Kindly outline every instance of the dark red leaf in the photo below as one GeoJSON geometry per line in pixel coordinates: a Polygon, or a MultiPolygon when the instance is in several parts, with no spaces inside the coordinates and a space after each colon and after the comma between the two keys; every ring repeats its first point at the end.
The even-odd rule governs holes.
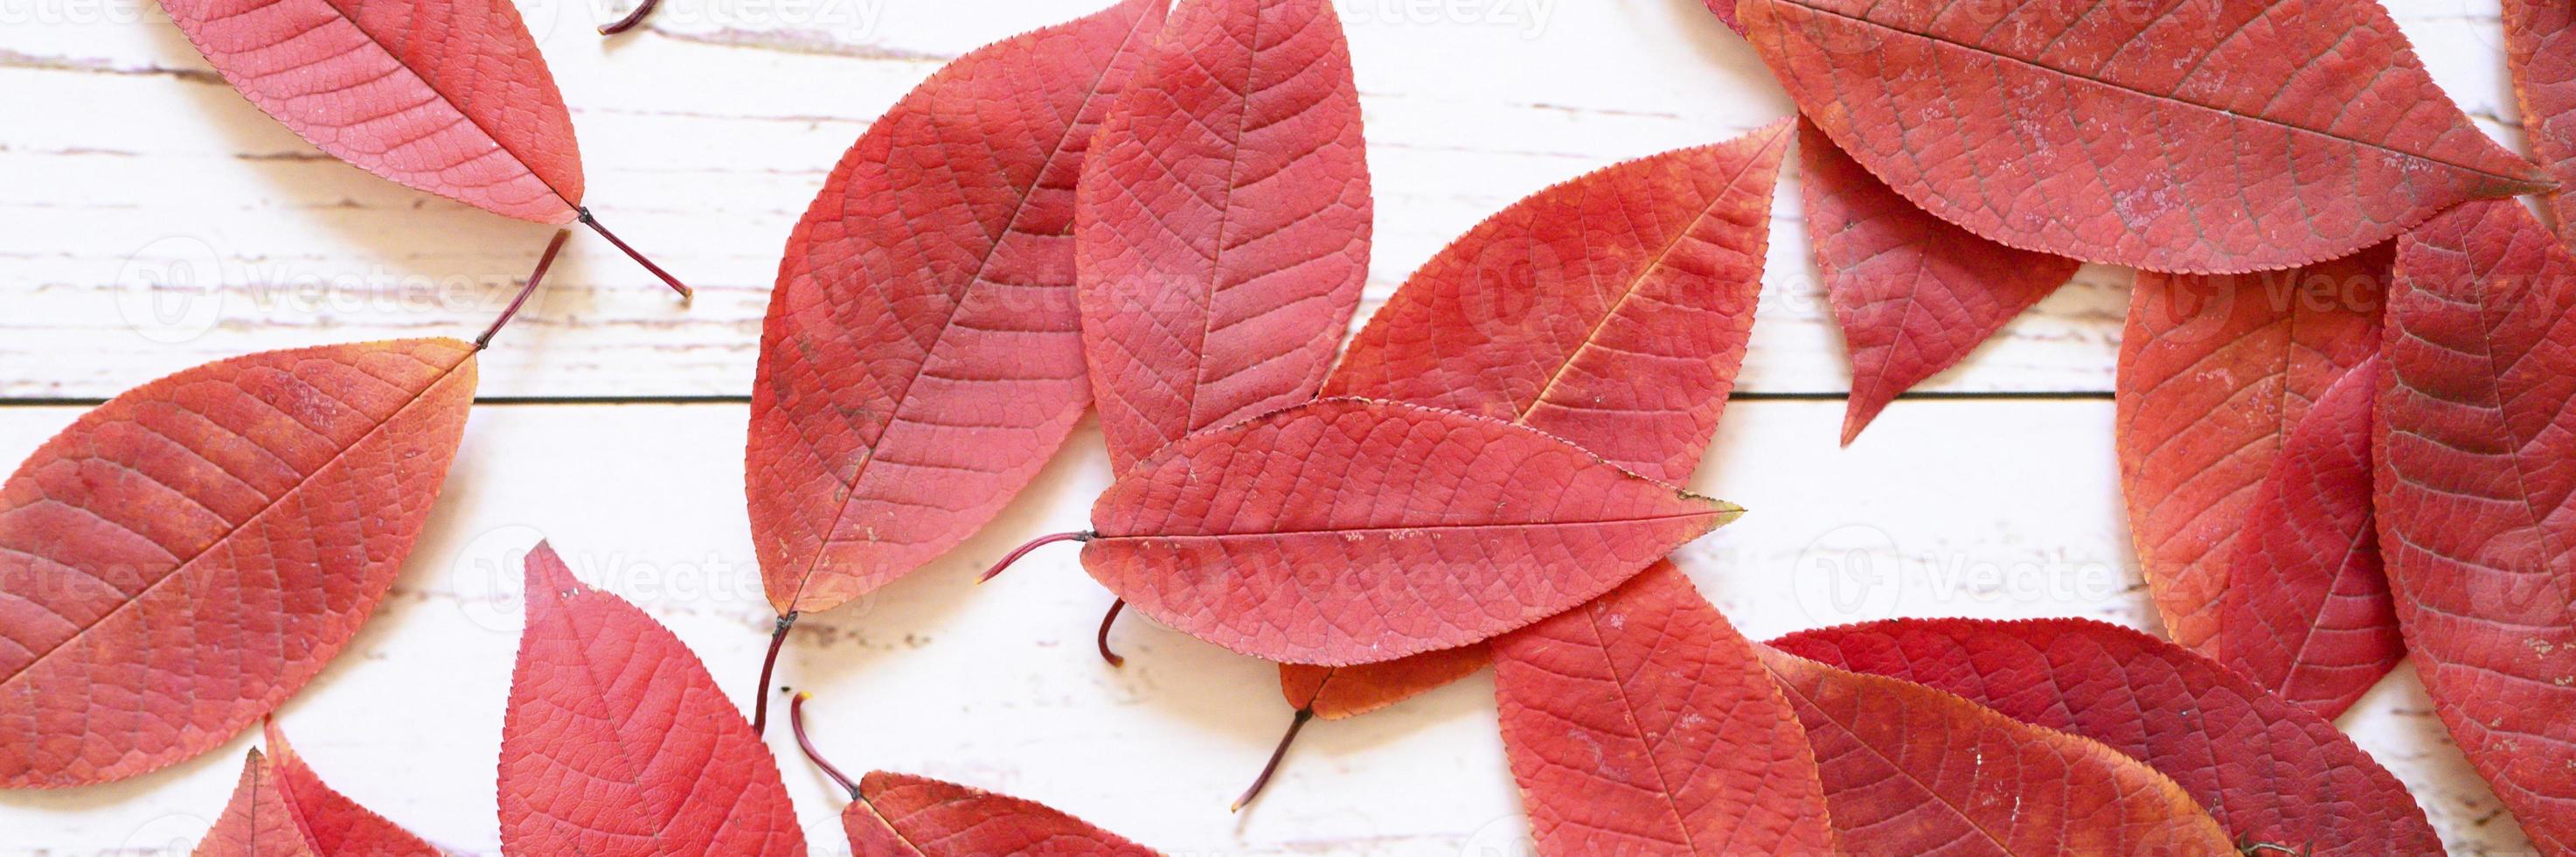
{"type": "Polygon", "coordinates": [[[327,853],[320,850],[298,823],[293,810],[281,792],[269,761],[256,749],[249,751],[241,777],[226,807],[192,853],[192,857],[320,857],[327,853]]]}
{"type": "Polygon", "coordinates": [[[1770,678],[1755,650],[1669,561],[1661,561],[1605,596],[1494,641],[1501,734],[1542,854],[1824,854],[1835,850],[1822,785],[1797,715],[1770,678]]]}
{"type": "Polygon", "coordinates": [[[312,679],[348,641],[392,583],[443,483],[464,426],[476,379],[474,350],[456,339],[415,339],[267,352],[204,364],[132,389],[85,414],[31,455],[0,489],[0,787],[62,787],[128,778],[209,751],[264,715],[312,679]]]}
{"type": "Polygon", "coordinates": [[[1173,627],[1232,649],[1269,660],[1336,665],[1376,661],[1488,639],[1597,597],[1678,546],[1740,515],[1740,509],[1622,471],[1572,444],[1533,429],[1462,413],[1372,400],[1323,399],[1181,440],[1141,462],[1098,499],[1082,561],[1089,572],[1135,608],[1173,627]]]}
{"type": "Polygon", "coordinates": [[[1942,691],[1910,682],[1842,670],[1765,647],[1761,655],[1804,722],[1842,848],[1853,854],[1976,855],[2235,854],[2235,848],[2219,825],[2172,781],[2153,769],[2093,740],[2024,723],[1942,691]]]}
{"type": "Polygon", "coordinates": [[[1345,332],[1367,272],[1371,229],[1370,186],[1347,44],[1334,10],[1323,0],[1197,0],[1184,6],[1102,124],[1083,169],[1075,226],[1084,348],[1115,473],[1189,432],[1232,423],[1313,397],[1345,332]]]}
{"type": "Polygon", "coordinates": [[[2546,854],[2576,851],[2576,709],[2576,260],[2521,204],[2501,201],[2467,205],[2439,217],[2401,239],[2384,348],[2388,379],[2380,390],[2376,452],[2379,538],[2408,651],[2454,740],[2546,854]]]}
{"type": "Polygon", "coordinates": [[[2381,370],[2375,356],[2346,374],[2318,399],[2285,442],[2256,496],[2229,560],[2229,584],[2220,594],[2216,632],[2209,644],[2222,662],[2282,698],[2329,719],[2338,716],[2405,656],[2377,541],[2372,512],[2372,423],[2381,370]]]}
{"type": "Polygon", "coordinates": [[[1930,213],[2005,245],[2066,257],[2177,272],[2237,272],[2298,266],[2352,254],[2463,200],[2536,191],[2548,185],[2540,170],[2485,139],[2431,79],[2381,5],[2333,0],[2163,0],[2113,7],[2086,0],[1968,6],[1934,0],[1741,0],[1736,18],[1804,113],[1856,160],[1930,213]]]}
{"type": "Polygon", "coordinates": [[[901,100],[846,153],[790,238],[769,309],[753,398],[745,480],[752,528],[770,601],[782,613],[828,609],[882,585],[950,549],[991,518],[1033,477],[1089,404],[1074,286],[1074,188],[1092,132],[1162,23],[1162,0],[1128,0],[1093,16],[992,44],[954,61],[901,100]]]}
{"type": "Polygon", "coordinates": [[[551,548],[541,542],[527,557],[527,623],[517,659],[503,732],[498,783],[501,838],[505,853],[520,855],[803,855],[806,847],[771,753],[685,645],[645,613],[612,595],[579,583],[551,548]]]}
{"type": "Polygon", "coordinates": [[[1779,649],[1835,666],[1925,684],[1966,698],[2024,722],[2089,738],[2162,771],[2236,836],[2312,853],[2368,855],[2441,853],[2442,846],[2403,785],[2326,721],[2276,697],[2199,655],[2136,631],[2080,618],[2021,621],[1904,619],[1800,632],[1773,642],[1779,649]]]}
{"type": "Polygon", "coordinates": [[[2576,148],[2576,7],[2559,0],[2502,0],[2509,63],[2523,122],[2523,137],[2537,160],[2561,186],[2560,191],[2547,197],[2563,243],[2576,245],[2576,148]]]}
{"type": "Polygon", "coordinates": [[[2140,272],[2122,342],[2117,383],[2117,446],[2128,517],[2140,561],[2168,633],[2180,644],[2217,657],[2211,649],[2235,538],[2246,527],[2248,511],[2283,442],[2320,394],[2377,349],[2378,317],[2389,256],[2383,247],[2362,254],[2297,270],[2221,276],[2172,276],[2140,272]]]}
{"type": "Polygon", "coordinates": [[[2081,267],[2075,260],[2018,250],[1985,240],[1921,210],[1871,175],[1812,125],[1799,122],[1799,146],[1806,229],[1830,304],[1841,327],[1852,365],[1853,384],[1841,440],[1846,446],[1898,394],[1958,362],[2012,318],[2050,294],[2081,267]]]}
{"type": "Polygon", "coordinates": [[[1156,852],[1041,804],[928,778],[874,771],[860,780],[857,798],[843,811],[843,821],[854,852],[859,855],[917,855],[921,857],[995,857],[999,855],[1045,855],[1049,857],[1077,857],[1081,855],[1126,855],[1130,857],[1153,857],[1156,852]]]}

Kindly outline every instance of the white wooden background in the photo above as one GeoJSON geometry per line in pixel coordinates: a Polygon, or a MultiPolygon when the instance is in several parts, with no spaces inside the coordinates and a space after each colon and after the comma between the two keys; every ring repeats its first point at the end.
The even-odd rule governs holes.
{"type": "MultiPolygon", "coordinates": [[[[742,702],[769,625],[742,511],[739,460],[759,321],[783,238],[837,156],[877,114],[945,59],[993,39],[1090,11],[1099,0],[668,0],[647,31],[603,43],[588,28],[616,12],[577,0],[520,0],[574,112],[599,217],[701,290],[686,307],[595,238],[578,236],[532,309],[486,357],[479,407],[438,512],[395,590],[341,660],[279,712],[284,728],[323,777],[371,808],[460,851],[496,851],[492,778],[519,612],[517,556],[543,534],[582,576],[640,603],[686,639],[742,702]]],[[[400,335],[470,335],[504,302],[548,232],[410,191],[328,159],[232,94],[148,1],[0,0],[0,463],[17,460],[95,401],[170,370],[249,350],[400,335]]],[[[816,692],[817,738],[844,767],[917,771],[1043,800],[1173,853],[1510,855],[1527,849],[1484,675],[1371,717],[1311,727],[1265,800],[1239,816],[1224,812],[1287,719],[1270,668],[1133,619],[1122,625],[1123,671],[1099,663],[1088,637],[1109,597],[1079,572],[1070,549],[1041,552],[992,586],[971,586],[972,572],[1030,535],[1078,527],[1107,474],[1096,433],[1085,430],[1033,490],[980,537],[870,599],[799,623],[780,681],[816,692]]],[[[1775,207],[1772,264],[1741,393],[1695,486],[1753,511],[1681,555],[1697,582],[1750,635],[1898,615],[2085,616],[2153,628],[2118,505],[2108,392],[2129,274],[2091,267],[1969,362],[1888,411],[1850,450],[1835,447],[1848,368],[1804,257],[1793,174],[1775,207]]],[[[1721,139],[1789,114],[1789,104],[1750,50],[1691,0],[1338,0],[1352,39],[1378,199],[1377,253],[1365,315],[1413,266],[1486,213],[1545,185],[1620,159],[1721,139]]],[[[252,735],[219,752],[128,783],[56,792],[0,792],[0,854],[185,853],[221,807],[252,735]]],[[[2401,671],[2341,723],[2411,786],[2455,853],[2524,853],[2529,846],[2432,720],[2419,685],[2401,671]]],[[[2389,0],[2393,12],[2443,86],[2501,140],[2517,143],[2492,0],[2389,0]]],[[[817,853],[840,853],[839,796],[772,734],[817,853]]]]}

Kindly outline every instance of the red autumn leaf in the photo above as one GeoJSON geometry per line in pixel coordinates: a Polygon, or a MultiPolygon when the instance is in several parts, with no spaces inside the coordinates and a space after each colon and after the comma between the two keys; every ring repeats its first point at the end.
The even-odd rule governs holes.
{"type": "Polygon", "coordinates": [[[541,542],[526,558],[527,621],[516,663],[503,731],[498,781],[500,828],[504,853],[521,855],[803,855],[806,850],[787,794],[769,751],[686,646],[651,617],[615,596],[581,584],[551,547],[541,542]]]}
{"type": "Polygon", "coordinates": [[[1797,715],[1770,678],[1755,650],[1669,561],[1660,561],[1610,594],[1494,641],[1501,733],[1542,853],[1826,854],[1835,849],[1822,785],[1797,715]]]}
{"type": "Polygon", "coordinates": [[[2177,272],[2235,272],[2298,266],[2352,254],[2463,200],[2535,191],[2548,186],[2542,172],[2484,138],[2428,75],[2379,4],[2316,0],[2169,0],[2110,9],[2088,0],[2063,0],[1969,7],[1929,0],[1741,0],[1736,19],[1804,113],[1857,161],[1930,213],[2005,245],[2066,257],[2177,272]]]}
{"type": "Polygon", "coordinates": [[[476,379],[473,348],[452,339],[415,339],[264,352],[201,365],[133,389],[90,411],[35,451],[0,488],[0,787],[65,787],[128,778],[198,755],[226,741],[312,680],[350,638],[391,584],[436,498],[461,435],[476,379]]]}
{"type": "Polygon", "coordinates": [[[1961,360],[2015,316],[2052,293],[2081,267],[2075,260],[2019,250],[1990,242],[1921,210],[1867,172],[1810,123],[1799,122],[1799,145],[1806,229],[1852,364],[1853,384],[1841,441],[1846,445],[1898,394],[1961,360]]]}
{"type": "Polygon", "coordinates": [[[244,768],[230,801],[194,851],[192,857],[320,857],[328,852],[322,851],[302,829],[278,783],[272,765],[256,748],[248,752],[244,768]]]}
{"type": "MultiPolygon", "coordinates": [[[[1358,335],[1324,392],[1457,409],[1517,422],[1575,443],[1647,477],[1679,484],[1698,466],[1740,368],[1760,289],[1771,197],[1787,129],[1775,125],[1726,143],[1676,150],[1607,167],[1540,191],[1487,218],[1416,271],[1358,335]]],[[[1477,645],[1344,668],[1281,665],[1283,694],[1300,709],[1334,720],[1372,711],[1471,674],[1491,660],[1487,647],[1477,645]]]]}
{"type": "Polygon", "coordinates": [[[2163,772],[2242,841],[2280,844],[2304,854],[2439,854],[2443,847],[2403,785],[2325,720],[2277,698],[2212,661],[2146,634],[2082,618],[2017,621],[1902,619],[1800,632],[1773,642],[1780,650],[1844,668],[1923,684],[1964,697],[2022,722],[2089,738],[2163,772]]]}
{"type": "Polygon", "coordinates": [[[2439,714],[2455,741],[2546,854],[2576,851],[2576,697],[2576,523],[2576,321],[2576,261],[2528,211],[2512,200],[2468,205],[2438,217],[2401,240],[2390,298],[2377,431],[2376,514],[2388,574],[2406,643],[2439,714]]]}
{"type": "Polygon", "coordinates": [[[1074,185],[1094,129],[1161,23],[1162,0],[1129,0],[1098,14],[997,42],[952,62],[897,103],[844,156],[790,238],[766,321],[752,408],[746,479],[751,524],[769,598],[781,614],[828,609],[882,585],[950,549],[991,518],[1033,477],[1089,404],[1074,295],[1074,185]]]}
{"type": "Polygon", "coordinates": [[[1374,400],[1329,398],[1182,439],[1143,461],[1098,498],[1081,560],[1092,576],[1144,613],[1172,627],[1240,652],[1274,661],[1339,665],[1376,661],[1488,639],[1597,597],[1680,545],[1738,516],[1740,509],[1628,473],[1571,444],[1532,429],[1458,412],[1374,400]]]}
{"type": "Polygon", "coordinates": [[[2024,723],[1940,690],[1880,676],[1849,672],[1765,647],[1761,654],[1806,728],[1826,793],[1832,822],[1844,848],[1854,854],[2235,854],[2235,848],[2217,823],[2171,780],[2144,764],[2090,739],[2024,723]]]}
{"type": "Polygon", "coordinates": [[[2285,700],[2330,719],[2338,716],[2405,656],[2372,520],[2372,424],[2380,371],[2375,356],[2346,374],[2319,398],[2286,441],[2254,500],[2229,560],[2230,585],[2221,592],[2215,635],[2211,643],[2223,663],[2285,700]]]}
{"type": "Polygon", "coordinates": [[[923,857],[988,857],[992,855],[1124,855],[1148,857],[1157,853],[1054,809],[1033,802],[928,778],[879,771],[867,774],[857,786],[855,799],[843,811],[843,821],[854,853],[862,855],[919,855],[923,857]]]}
{"type": "Polygon", "coordinates": [[[2353,257],[2290,271],[2214,276],[2139,274],[2119,356],[2115,421],[2121,478],[2136,551],[2168,633],[2177,643],[2219,658],[2211,648],[2235,540],[2283,441],[2327,387],[2377,349],[2378,314],[2389,256],[2383,246],[2353,257]]]}
{"type": "Polygon", "coordinates": [[[584,223],[684,296],[690,289],[606,230],[582,207],[584,176],[568,109],[515,4],[501,0],[160,0],[173,21],[224,78],[252,103],[324,152],[397,183],[510,217],[550,224],[584,223]]]}
{"type": "Polygon", "coordinates": [[[2502,0],[2509,63],[2523,124],[2523,135],[2534,156],[2562,188],[2548,199],[2562,242],[2576,246],[2576,138],[2576,7],[2558,0],[2502,0]]]}
{"type": "Polygon", "coordinates": [[[1248,418],[1313,397],[1349,324],[1367,271],[1371,228],[1370,186],[1347,44],[1333,8],[1322,0],[1202,0],[1184,5],[1104,120],[1082,172],[1074,228],[1084,351],[1115,473],[1187,433],[1248,418]]]}

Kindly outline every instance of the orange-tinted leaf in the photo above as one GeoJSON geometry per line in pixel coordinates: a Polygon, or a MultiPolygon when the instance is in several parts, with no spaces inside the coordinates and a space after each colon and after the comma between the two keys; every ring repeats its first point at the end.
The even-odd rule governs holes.
{"type": "Polygon", "coordinates": [[[135,388],[88,412],[33,453],[0,489],[0,787],[69,787],[135,776],[205,752],[229,739],[310,681],[346,643],[392,583],[441,487],[461,435],[475,384],[475,353],[465,342],[417,339],[266,352],[201,365],[135,388]]]}
{"type": "MultiPolygon", "coordinates": [[[[1326,394],[1365,396],[1459,409],[1520,423],[1562,437],[1650,478],[1679,483],[1697,467],[1741,364],[1760,288],[1770,202],[1786,130],[1778,124],[1726,143],[1678,150],[1604,168],[1531,195],[1494,215],[1435,255],[1372,318],[1326,385],[1326,394]]],[[[1290,703],[1331,720],[1366,713],[1466,676],[1490,661],[1482,645],[1345,668],[1282,665],[1282,689],[1290,703]]]]}
{"type": "Polygon", "coordinates": [[[1083,170],[1075,227],[1084,349],[1114,472],[1192,431],[1232,423],[1313,397],[1346,330],[1367,271],[1371,228],[1370,186],[1347,44],[1337,17],[1326,0],[1199,0],[1184,5],[1102,125],[1083,170]]]}
{"type": "Polygon", "coordinates": [[[2576,7],[2559,0],[2502,0],[2509,63],[2523,122],[2522,133],[2533,155],[2562,188],[2549,198],[2562,242],[2576,246],[2576,7]]]}
{"type": "Polygon", "coordinates": [[[229,802],[192,854],[196,857],[320,857],[327,853],[319,849],[302,829],[278,786],[270,762],[256,749],[249,751],[241,776],[229,802]]]}
{"type": "Polygon", "coordinates": [[[1801,632],[1773,642],[1778,649],[1834,666],[1928,685],[1984,705],[2022,722],[2089,738],[2162,771],[2236,838],[2288,846],[2303,853],[2367,855],[2441,853],[2442,845],[2402,784],[2324,719],[2288,704],[2206,658],[2139,632],[2082,618],[2021,621],[1903,619],[1801,632]]]}
{"type": "Polygon", "coordinates": [[[498,782],[500,827],[504,853],[516,855],[803,855],[806,849],[773,756],[685,645],[645,613],[612,595],[579,583],[552,548],[541,542],[527,557],[527,622],[517,659],[503,731],[498,782]]]}
{"type": "Polygon", "coordinates": [[[2298,270],[2222,276],[2172,276],[2140,272],[2123,338],[2116,384],[2117,449],[2132,538],[2167,631],[2176,642],[2214,656],[2211,646],[2235,536],[2245,527],[2248,510],[2282,443],[2316,398],[2349,369],[2376,351],[2378,319],[2388,256],[2385,248],[2298,270]]]}
{"type": "Polygon", "coordinates": [[[2210,644],[2225,664],[2282,698],[2329,719],[2339,715],[2395,666],[2405,653],[2381,560],[2372,511],[2372,423],[2381,370],[2375,356],[2346,374],[2321,396],[2287,439],[2254,500],[2229,562],[2230,584],[2221,593],[2215,636],[2210,644]]]}
{"type": "Polygon", "coordinates": [[[1674,548],[1740,515],[1737,508],[1625,472],[1560,439],[1522,426],[1451,411],[1374,400],[1328,398],[1180,440],[1138,464],[1098,499],[1082,561],[1089,573],[1136,608],[1173,627],[1235,650],[1271,660],[1336,665],[1376,661],[1484,640],[1596,598],[1674,548]]]}
{"type": "Polygon", "coordinates": [[[1823,789],[1798,717],[1764,668],[1753,644],[1742,637],[1669,561],[1661,561],[1605,596],[1494,641],[1501,734],[1542,854],[1824,854],[1835,850],[1823,789]]]}
{"type": "Polygon", "coordinates": [[[1812,124],[1799,122],[1799,146],[1806,229],[1830,304],[1841,327],[1852,365],[1853,384],[1841,441],[1847,445],[1899,393],[1958,362],[2012,318],[2050,294],[2081,266],[2074,260],[2019,250],[1988,241],[1923,211],[1872,176],[1812,124]]]}
{"type": "Polygon", "coordinates": [[[1856,160],[1930,213],[2005,245],[2067,257],[2177,272],[2237,272],[2298,266],[2352,254],[2465,199],[2531,192],[2548,184],[2538,169],[2487,140],[2433,82],[2382,6],[2338,0],[2163,0],[2111,9],[2090,0],[2055,0],[1971,7],[1934,0],[1741,0],[1736,18],[1804,113],[1856,160]]]}
{"type": "Polygon", "coordinates": [[[2379,536],[2405,640],[2440,716],[2459,746],[2545,853],[2576,853],[2576,696],[2576,261],[2528,211],[2510,200],[2462,206],[2412,232],[2400,242],[2384,355],[2388,377],[2379,395],[2376,487],[2379,536]]]}
{"type": "Polygon", "coordinates": [[[1041,804],[929,778],[874,771],[860,781],[857,798],[845,808],[842,819],[855,855],[917,855],[921,857],[997,857],[1001,855],[1045,855],[1049,857],[1077,857],[1081,855],[1126,855],[1130,857],[1152,857],[1156,852],[1041,804]]]}
{"type": "Polygon", "coordinates": [[[1846,671],[1768,648],[1761,654],[1806,727],[1828,800],[1832,821],[1845,849],[1856,854],[1957,855],[2125,854],[2226,855],[2237,853],[2223,829],[2171,780],[2147,766],[2089,739],[2024,723],[1940,690],[1896,679],[1846,671]]]}
{"type": "Polygon", "coordinates": [[[749,433],[746,484],[752,529],[769,598],[780,613],[828,609],[894,579],[956,545],[1000,510],[1034,475],[1069,432],[1089,402],[1074,295],[1074,185],[1095,127],[1161,24],[1162,0],[1129,0],[1093,16],[1004,40],[954,61],[902,99],[849,149],[791,236],[765,323],[749,433]]]}
{"type": "Polygon", "coordinates": [[[361,855],[368,857],[437,857],[445,853],[330,787],[294,752],[273,720],[266,725],[264,739],[268,749],[267,776],[279,800],[287,806],[302,835],[320,856],[361,855]]]}
{"type": "Polygon", "coordinates": [[[254,104],[327,153],[396,182],[511,217],[547,223],[574,221],[584,192],[583,174],[567,108],[515,5],[499,0],[161,0],[174,23],[232,85],[254,104]]]}

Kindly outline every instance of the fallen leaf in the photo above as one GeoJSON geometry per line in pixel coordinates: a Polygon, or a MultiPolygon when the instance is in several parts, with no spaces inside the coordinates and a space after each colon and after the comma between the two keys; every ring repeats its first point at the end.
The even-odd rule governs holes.
{"type": "Polygon", "coordinates": [[[1771,643],[1781,650],[1836,667],[1929,685],[2028,724],[2083,736],[2160,770],[2241,841],[2281,844],[2300,853],[2369,855],[2442,853],[2442,845],[2403,785],[2324,719],[2283,701],[2214,662],[2144,633],[2086,619],[2029,620],[1899,619],[1796,633],[1771,643]]]}
{"type": "Polygon", "coordinates": [[[750,518],[767,594],[780,614],[829,609],[889,582],[952,548],[997,513],[1039,470],[1089,404],[1074,288],[1074,185],[1094,129],[1162,22],[1162,0],[1129,0],[1087,18],[1003,40],[953,61],[899,102],[846,153],[790,238],[765,325],[752,403],[746,474],[750,518]]]}
{"type": "Polygon", "coordinates": [[[2389,255],[2383,246],[2360,255],[2301,269],[2240,275],[2174,276],[2140,272],[2122,340],[2115,397],[2118,460],[2132,539],[2166,630],[2176,642],[2216,658],[2224,655],[2211,649],[2235,537],[2244,529],[2254,496],[2272,467],[2280,445],[2319,396],[2349,369],[2377,351],[2378,322],[2389,255]]]}
{"type": "MultiPolygon", "coordinates": [[[[268,755],[263,762],[255,754],[253,764],[262,766],[266,785],[273,789],[273,797],[259,798],[284,804],[299,833],[299,840],[309,844],[315,855],[369,855],[373,857],[401,857],[408,855],[439,857],[445,853],[417,836],[349,799],[325,783],[292,749],[273,720],[264,727],[268,755]]],[[[238,791],[235,800],[243,799],[238,791]]]]}
{"type": "Polygon", "coordinates": [[[226,807],[192,853],[193,857],[320,857],[324,854],[301,828],[274,778],[271,764],[257,749],[249,750],[243,772],[226,807]]]}
{"type": "Polygon", "coordinates": [[[1128,855],[1144,857],[1158,853],[1063,813],[1034,802],[928,778],[879,771],[867,774],[858,785],[855,800],[843,811],[843,822],[855,853],[869,855],[914,854],[923,857],[988,857],[992,855],[1128,855]]]}
{"type": "Polygon", "coordinates": [[[540,542],[526,559],[527,620],[513,675],[502,738],[498,782],[500,829],[504,853],[520,855],[803,855],[806,849],[788,796],[770,752],[684,644],[649,616],[621,599],[580,583],[550,546],[540,542]]]}
{"type": "Polygon", "coordinates": [[[1796,709],[1810,739],[1835,828],[1844,848],[1854,854],[2186,854],[2233,855],[2237,851],[2218,824],[2165,775],[2093,740],[2027,724],[1929,686],[1839,669],[1765,647],[1763,659],[1796,709]]]}
{"type": "Polygon", "coordinates": [[[1542,854],[1827,854],[1836,849],[1823,791],[1799,718],[1767,673],[1753,643],[1744,639],[1669,560],[1654,565],[1604,597],[1499,638],[1493,644],[1502,737],[1542,854]]]}
{"type": "Polygon", "coordinates": [[[1931,215],[1898,195],[1848,156],[1811,123],[1801,121],[1798,134],[1806,230],[1829,302],[1843,333],[1854,376],[1841,442],[1846,445],[1891,401],[1908,388],[1957,363],[2017,315],[2053,292],[2081,267],[2078,261],[1998,245],[1931,215]]]}
{"type": "Polygon", "coordinates": [[[506,216],[548,224],[582,222],[683,295],[690,289],[599,225],[582,205],[585,181],[571,118],[556,83],[513,2],[496,0],[160,0],[173,22],[226,81],[261,110],[334,157],[395,182],[506,216]]]}
{"type": "MultiPolygon", "coordinates": [[[[1649,478],[1677,484],[1688,479],[1704,453],[1742,362],[1760,290],[1773,188],[1787,133],[1776,123],[1726,143],[1680,149],[1603,168],[1534,193],[1486,219],[1419,268],[1372,317],[1326,384],[1326,395],[1371,397],[1456,409],[1520,423],[1565,439],[1649,478]]],[[[1492,657],[1482,644],[1341,668],[1282,664],[1282,692],[1293,706],[1330,720],[1356,716],[1446,684],[1482,668],[1492,657]]]]}
{"type": "Polygon", "coordinates": [[[1970,8],[1929,0],[1741,0],[1736,20],[1805,114],[1857,161],[1926,211],[2001,244],[2049,254],[2160,271],[2222,273],[2294,267],[2350,255],[2463,200],[2537,191],[2549,185],[2541,171],[2485,138],[2431,79],[2381,5],[2320,0],[2162,0],[2110,10],[2088,0],[2061,0],[1970,8]]]}
{"type": "Polygon", "coordinates": [[[415,339],[264,352],[197,366],[135,388],[88,412],[36,450],[0,488],[0,787],[63,787],[125,779],[201,754],[227,741],[313,679],[350,638],[390,587],[439,492],[462,432],[475,384],[475,351],[451,339],[415,339]]]}
{"type": "Polygon", "coordinates": [[[1074,227],[1084,352],[1114,472],[1193,431],[1238,421],[1312,398],[1348,328],[1368,267],[1372,207],[1358,101],[1340,21],[1326,0],[1200,0],[1184,5],[1102,123],[1083,167],[1074,227]]]}
{"type": "Polygon", "coordinates": [[[2321,395],[2288,438],[2252,503],[2229,560],[2229,584],[2221,593],[2213,647],[2223,663],[2281,698],[2328,719],[2338,716],[2398,664],[2405,654],[2373,524],[2372,424],[2381,371],[2375,356],[2349,372],[2321,395]]]}
{"type": "Polygon", "coordinates": [[[2390,298],[2376,439],[2378,535],[2406,644],[2437,711],[2457,744],[2544,853],[2576,853],[2576,703],[2576,348],[2576,259],[2518,202],[2471,204],[2441,215],[2401,240],[2390,298]]]}
{"type": "Polygon", "coordinates": [[[2562,242],[2576,246],[2576,187],[2576,135],[2576,8],[2558,0],[2503,0],[2507,57],[2523,123],[2522,133],[2533,155],[2562,189],[2546,198],[2562,242]]]}
{"type": "Polygon", "coordinates": [[[1570,443],[1529,428],[1458,412],[1373,400],[1333,398],[1293,407],[1226,428],[1190,435],[1141,462],[1097,499],[1081,559],[1087,571],[1134,607],[1164,624],[1245,654],[1276,661],[1338,665],[1382,660],[1485,640],[1595,598],[1682,544],[1740,515],[1740,509],[1622,471],[1570,443]]]}

